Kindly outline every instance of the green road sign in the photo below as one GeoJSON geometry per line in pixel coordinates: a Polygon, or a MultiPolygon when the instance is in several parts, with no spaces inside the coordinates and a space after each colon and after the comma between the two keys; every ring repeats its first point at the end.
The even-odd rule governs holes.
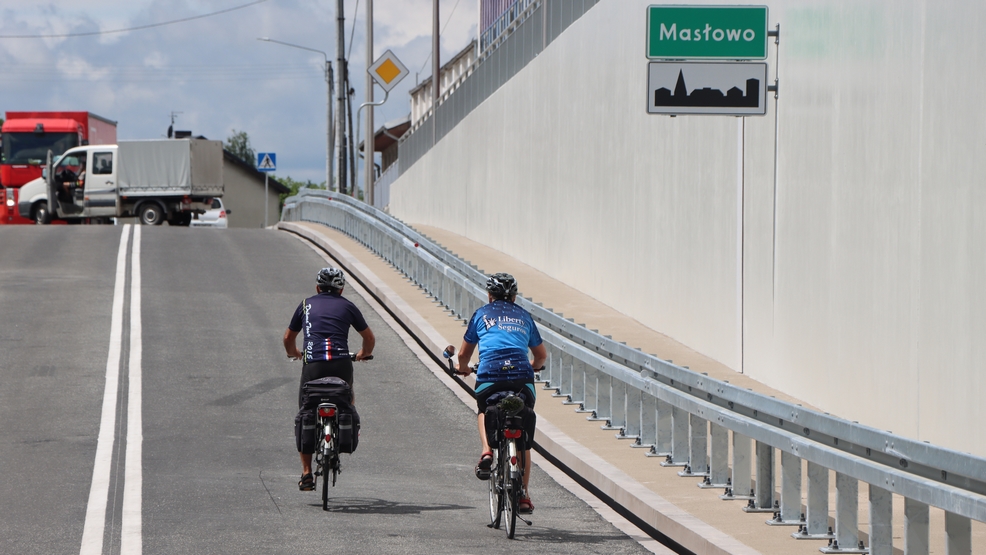
{"type": "Polygon", "coordinates": [[[653,5],[648,7],[647,57],[653,59],[767,59],[767,6],[705,6],[653,5]]]}

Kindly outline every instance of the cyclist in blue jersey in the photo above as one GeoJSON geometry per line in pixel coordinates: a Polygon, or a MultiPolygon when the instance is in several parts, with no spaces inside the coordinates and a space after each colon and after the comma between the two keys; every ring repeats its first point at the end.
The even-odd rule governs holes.
{"type": "MultiPolygon", "coordinates": [[[[322,268],[317,275],[317,295],[304,299],[297,308],[283,337],[283,344],[288,357],[304,362],[299,389],[299,409],[302,404],[303,385],[309,381],[331,376],[338,377],[353,385],[353,367],[349,352],[348,340],[349,328],[353,327],[362,337],[362,346],[355,356],[358,361],[371,358],[375,343],[375,338],[359,309],[341,294],[345,286],[345,277],[341,270],[334,268],[322,268]],[[303,332],[303,349],[299,350],[296,341],[297,336],[303,332]]],[[[311,472],[311,454],[300,453],[303,471],[299,486],[301,490],[314,490],[314,479],[311,472]]]]}
{"type": "MultiPolygon", "coordinates": [[[[527,405],[531,410],[525,426],[529,441],[533,440],[536,421],[533,411],[535,402],[534,371],[542,368],[548,356],[539,332],[530,314],[515,303],[518,284],[511,274],[497,273],[489,277],[486,285],[489,303],[476,311],[470,320],[459,351],[457,373],[467,376],[470,372],[468,365],[477,345],[479,349],[479,361],[476,371],[476,391],[479,433],[482,446],[482,454],[475,470],[476,476],[483,480],[489,479],[493,456],[487,437],[485,422],[487,400],[495,393],[507,390],[522,391],[527,405]],[[533,354],[533,361],[528,359],[528,349],[533,354]]],[[[525,453],[524,491],[517,512],[530,513],[533,509],[528,490],[530,471],[530,444],[518,445],[525,453]]]]}

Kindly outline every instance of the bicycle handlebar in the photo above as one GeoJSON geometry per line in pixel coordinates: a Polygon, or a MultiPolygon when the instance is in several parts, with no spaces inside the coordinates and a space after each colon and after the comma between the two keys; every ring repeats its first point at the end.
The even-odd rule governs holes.
{"type": "MultiPolygon", "coordinates": [[[[455,347],[449,344],[442,353],[443,357],[448,361],[448,372],[450,375],[455,374],[466,376],[475,372],[475,366],[468,366],[470,372],[466,373],[463,373],[456,371],[452,358],[455,354],[455,347]]],[[[534,372],[539,372],[543,371],[545,367],[543,365],[542,367],[533,369],[534,372]]]]}

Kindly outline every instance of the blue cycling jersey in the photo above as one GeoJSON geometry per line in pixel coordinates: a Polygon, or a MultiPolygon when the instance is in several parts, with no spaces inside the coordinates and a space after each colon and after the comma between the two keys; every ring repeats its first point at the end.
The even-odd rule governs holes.
{"type": "Polygon", "coordinates": [[[472,316],[463,339],[469,344],[479,344],[479,364],[477,368],[477,384],[504,381],[533,380],[534,374],[528,355],[528,349],[541,345],[543,341],[531,316],[527,311],[513,303],[502,300],[496,300],[477,310],[472,316]]]}

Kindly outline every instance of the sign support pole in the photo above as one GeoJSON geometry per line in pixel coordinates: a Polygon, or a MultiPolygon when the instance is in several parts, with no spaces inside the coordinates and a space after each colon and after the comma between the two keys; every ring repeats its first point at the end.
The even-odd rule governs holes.
{"type": "Polygon", "coordinates": [[[268,211],[269,193],[268,194],[269,186],[268,182],[269,178],[269,173],[265,172],[265,187],[264,208],[265,212],[264,217],[264,227],[266,228],[268,225],[268,217],[269,209],[268,211]]]}

